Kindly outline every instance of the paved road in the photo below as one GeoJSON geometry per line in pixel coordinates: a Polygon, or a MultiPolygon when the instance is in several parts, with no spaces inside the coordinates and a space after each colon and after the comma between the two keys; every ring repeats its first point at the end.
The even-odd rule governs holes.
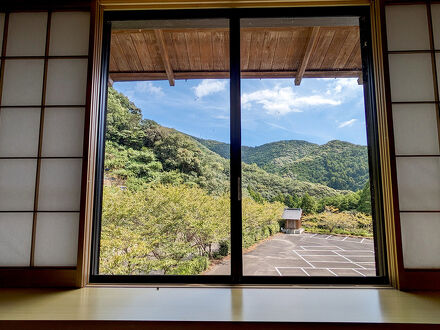
{"type": "MultiPolygon", "coordinates": [[[[375,264],[373,240],[360,238],[303,233],[298,235],[279,234],[259,245],[253,250],[244,255],[244,275],[300,276],[375,276],[375,264]]],[[[230,263],[228,259],[204,273],[208,275],[230,274],[230,263]]]]}

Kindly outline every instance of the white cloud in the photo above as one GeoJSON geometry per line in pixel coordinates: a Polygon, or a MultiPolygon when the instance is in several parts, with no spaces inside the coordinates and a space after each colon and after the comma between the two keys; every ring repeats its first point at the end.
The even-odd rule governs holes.
{"type": "Polygon", "coordinates": [[[357,78],[342,78],[338,79],[334,79],[328,84],[328,88],[325,94],[334,97],[342,102],[342,101],[356,97],[361,97],[362,93],[363,93],[363,89],[362,85],[358,85],[357,78]]]}
{"type": "Polygon", "coordinates": [[[195,87],[193,87],[196,97],[199,98],[225,90],[227,82],[226,80],[212,80],[204,79],[206,80],[202,80],[200,84],[195,87]]]}
{"type": "Polygon", "coordinates": [[[335,106],[340,104],[341,102],[332,98],[317,94],[314,95],[300,96],[295,92],[291,86],[287,87],[282,87],[277,85],[272,89],[266,89],[260,90],[250,93],[244,93],[242,96],[242,103],[244,108],[250,108],[254,104],[259,104],[270,114],[274,114],[283,115],[292,112],[302,112],[302,107],[325,105],[335,106]]]}
{"type": "Polygon", "coordinates": [[[221,115],[217,115],[213,117],[216,119],[225,120],[229,120],[229,116],[221,115]]]}
{"type": "Polygon", "coordinates": [[[139,93],[147,93],[152,95],[163,96],[164,94],[161,87],[155,86],[154,85],[152,82],[148,81],[139,81],[141,82],[137,82],[135,86],[135,91],[139,93]]]}
{"type": "Polygon", "coordinates": [[[352,120],[345,121],[338,125],[338,128],[349,127],[353,125],[357,120],[358,119],[350,119],[352,120]]]}

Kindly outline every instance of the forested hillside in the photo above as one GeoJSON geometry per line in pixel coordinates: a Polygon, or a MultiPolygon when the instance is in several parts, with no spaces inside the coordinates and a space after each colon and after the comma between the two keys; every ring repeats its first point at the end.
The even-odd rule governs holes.
{"type": "MultiPolygon", "coordinates": [[[[362,188],[367,181],[369,176],[368,171],[368,155],[367,147],[353,144],[346,142],[334,140],[322,145],[314,144],[306,141],[296,140],[290,140],[286,141],[279,141],[255,147],[242,146],[242,158],[244,162],[250,164],[254,163],[268,172],[282,176],[305,181],[322,184],[335,189],[356,191],[362,188]]],[[[198,139],[198,141],[209,149],[224,157],[229,157],[229,145],[218,141],[198,139]]]]}
{"type": "MultiPolygon", "coordinates": [[[[183,183],[195,185],[206,190],[210,193],[217,194],[226,193],[229,189],[229,160],[212,151],[198,140],[175,130],[164,127],[151,120],[142,119],[141,111],[123,95],[110,88],[108,100],[106,140],[106,176],[110,179],[122,181],[130,188],[152,182],[169,183],[183,183]]],[[[249,188],[259,192],[266,200],[270,200],[280,193],[302,195],[306,193],[317,198],[338,195],[340,192],[321,184],[316,184],[286,176],[282,177],[275,172],[271,173],[254,164],[243,163],[243,187],[246,192],[249,188]]]]}

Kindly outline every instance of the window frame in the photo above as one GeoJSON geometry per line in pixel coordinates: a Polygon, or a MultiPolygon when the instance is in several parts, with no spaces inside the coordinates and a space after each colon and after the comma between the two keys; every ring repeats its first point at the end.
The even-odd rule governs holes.
{"type": "Polygon", "coordinates": [[[370,13],[371,8],[367,6],[347,7],[259,8],[158,10],[142,11],[109,11],[104,14],[100,85],[100,91],[95,178],[91,258],[89,284],[102,283],[139,283],[224,284],[228,285],[237,284],[341,284],[349,285],[358,284],[372,285],[389,283],[387,263],[380,160],[378,118],[375,97],[374,70],[373,66],[370,13]],[[379,276],[361,277],[325,277],[285,276],[281,277],[269,276],[243,276],[242,247],[241,190],[241,122],[240,71],[240,18],[312,17],[324,18],[331,16],[360,16],[359,22],[364,90],[364,102],[365,106],[371,193],[372,197],[373,225],[376,268],[379,276]],[[231,223],[231,275],[99,275],[99,251],[101,227],[103,178],[104,170],[107,87],[109,68],[111,21],[122,20],[197,19],[201,18],[224,18],[229,20],[230,46],[230,137],[231,153],[230,159],[231,223]]]}

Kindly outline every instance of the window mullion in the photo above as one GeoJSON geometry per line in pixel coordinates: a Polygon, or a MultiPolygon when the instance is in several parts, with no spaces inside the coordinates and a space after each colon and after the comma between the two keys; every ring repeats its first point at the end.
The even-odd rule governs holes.
{"type": "Polygon", "coordinates": [[[243,274],[242,265],[242,215],[241,192],[241,106],[240,83],[240,21],[239,17],[234,15],[230,19],[230,113],[230,164],[231,194],[231,267],[232,281],[236,283],[240,282],[243,274]]]}

